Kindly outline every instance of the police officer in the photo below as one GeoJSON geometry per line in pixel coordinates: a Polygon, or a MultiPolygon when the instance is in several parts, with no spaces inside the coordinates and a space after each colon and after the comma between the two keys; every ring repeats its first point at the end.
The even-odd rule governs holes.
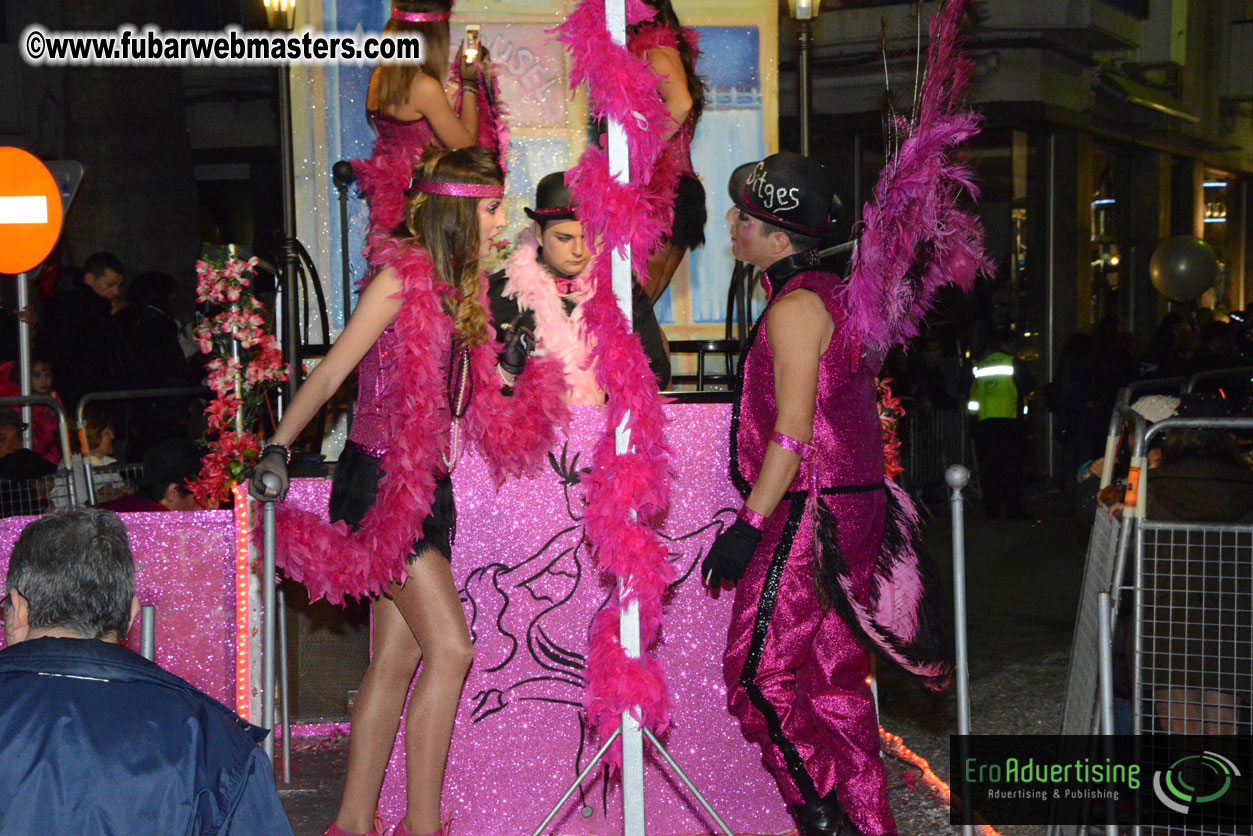
{"type": "Polygon", "coordinates": [[[968,409],[976,421],[974,435],[986,515],[990,518],[1024,519],[1029,517],[1022,506],[1022,475],[1026,437],[1025,419],[1027,398],[1033,386],[1030,373],[1014,355],[1015,334],[1008,330],[1000,330],[996,338],[997,349],[987,355],[975,365],[968,409]]]}

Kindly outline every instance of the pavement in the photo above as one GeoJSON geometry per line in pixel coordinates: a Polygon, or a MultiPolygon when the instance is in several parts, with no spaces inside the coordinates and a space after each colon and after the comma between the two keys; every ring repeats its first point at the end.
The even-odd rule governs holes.
{"type": "MultiPolygon", "coordinates": [[[[1089,529],[1064,495],[1039,488],[1027,492],[1027,520],[985,520],[977,501],[966,509],[966,585],[972,731],[977,734],[1056,733],[1060,720],[1072,632],[1089,529]]],[[[956,689],[933,695],[903,675],[883,669],[878,684],[882,727],[928,763],[941,779],[948,780],[949,736],[956,728],[956,689]]],[[[336,812],[346,757],[346,740],[298,740],[290,785],[279,788],[296,836],[319,836],[336,812]]],[[[924,786],[919,767],[890,756],[886,760],[893,785],[891,800],[901,836],[933,836],[961,832],[948,824],[948,806],[924,786]]],[[[946,498],[938,495],[929,505],[936,516],[927,526],[926,539],[945,577],[952,579],[951,521],[946,498]]],[[[1043,836],[1044,827],[1006,826],[996,829],[1005,836],[1043,836]]]]}

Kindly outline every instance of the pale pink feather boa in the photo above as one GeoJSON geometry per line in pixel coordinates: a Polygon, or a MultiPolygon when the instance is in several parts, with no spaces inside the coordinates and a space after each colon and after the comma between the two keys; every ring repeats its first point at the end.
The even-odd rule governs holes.
{"type": "Polygon", "coordinates": [[[560,359],[565,371],[571,405],[602,405],[605,401],[605,393],[596,382],[591,354],[594,338],[580,336],[583,329],[583,302],[590,296],[591,287],[587,279],[590,263],[575,277],[574,299],[577,305],[569,316],[552,274],[539,260],[539,245],[532,231],[527,229],[519,235],[506,266],[505,297],[515,299],[520,309],[535,312],[535,338],[539,348],[560,359]]]}
{"type": "MultiPolygon", "coordinates": [[[[448,449],[451,419],[446,396],[446,376],[453,326],[440,303],[451,287],[436,280],[427,252],[411,241],[392,239],[379,247],[400,280],[402,303],[394,323],[398,339],[390,368],[388,430],[391,446],[383,458],[375,503],[354,532],[343,522],[329,523],[319,516],[279,504],[276,561],[288,576],[307,585],[312,601],[323,597],[341,604],[345,596],[375,597],[392,582],[403,583],[407,575],[406,560],[430,510],[437,477],[446,470],[440,455],[448,449]]],[[[495,481],[540,471],[568,416],[564,401],[565,383],[558,361],[538,357],[528,363],[510,396],[502,392],[496,365],[501,344],[491,341],[470,350],[474,388],[462,426],[466,436],[486,459],[495,481]]],[[[485,286],[480,301],[486,303],[485,286]]]]}

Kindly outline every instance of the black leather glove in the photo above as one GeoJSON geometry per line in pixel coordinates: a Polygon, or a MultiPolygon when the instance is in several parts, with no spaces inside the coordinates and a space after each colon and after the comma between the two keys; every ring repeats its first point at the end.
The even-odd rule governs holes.
{"type": "Polygon", "coordinates": [[[281,447],[274,446],[264,449],[257,463],[252,469],[249,480],[249,495],[259,501],[282,500],[286,495],[289,485],[287,458],[285,451],[281,447]],[[276,479],[278,484],[277,492],[273,491],[276,479]],[[265,482],[270,482],[270,488],[266,486],[265,482]]]}
{"type": "Polygon", "coordinates": [[[503,347],[503,351],[499,359],[499,365],[504,371],[516,377],[521,374],[525,366],[527,359],[534,349],[535,345],[534,334],[532,330],[524,325],[522,321],[527,314],[523,313],[513,319],[508,328],[503,347]]]}
{"type": "Polygon", "coordinates": [[[711,590],[720,588],[723,580],[735,582],[742,578],[762,537],[762,532],[740,519],[736,519],[734,523],[716,538],[701,565],[701,573],[705,583],[711,590]]]}

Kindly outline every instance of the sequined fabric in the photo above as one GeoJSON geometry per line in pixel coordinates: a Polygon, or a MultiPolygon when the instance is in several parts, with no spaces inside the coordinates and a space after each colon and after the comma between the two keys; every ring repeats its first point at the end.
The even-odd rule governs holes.
{"type": "Polygon", "coordinates": [[[381,459],[389,447],[386,426],[386,407],[389,373],[397,338],[394,326],[388,326],[363,357],[358,366],[358,396],[351,428],[349,434],[349,441],[360,450],[381,459]]]}
{"type": "MultiPolygon", "coordinates": [[[[851,819],[863,833],[893,833],[896,829],[889,809],[886,777],[879,754],[877,720],[867,679],[868,653],[837,612],[820,607],[815,590],[816,574],[812,511],[802,493],[783,501],[768,519],[762,541],[744,577],[737,586],[724,663],[729,706],[747,736],[761,744],[764,762],[790,805],[815,801],[835,789],[851,819]]],[[[821,487],[872,485],[883,481],[883,452],[876,405],[875,377],[880,361],[839,339],[847,318],[833,300],[839,277],[818,271],[795,272],[795,264],[767,276],[776,285],[772,300],[801,287],[820,296],[835,324],[835,338],[820,360],[813,439],[816,456],[802,464],[790,490],[805,492],[814,476],[821,487]]],[[[744,362],[744,378],[733,431],[733,471],[743,491],[757,480],[776,419],[773,360],[767,330],[768,307],[758,324],[744,362]]],[[[886,497],[882,490],[824,496],[837,521],[839,546],[856,586],[864,588],[879,551],[886,519],[886,497]]]]}

